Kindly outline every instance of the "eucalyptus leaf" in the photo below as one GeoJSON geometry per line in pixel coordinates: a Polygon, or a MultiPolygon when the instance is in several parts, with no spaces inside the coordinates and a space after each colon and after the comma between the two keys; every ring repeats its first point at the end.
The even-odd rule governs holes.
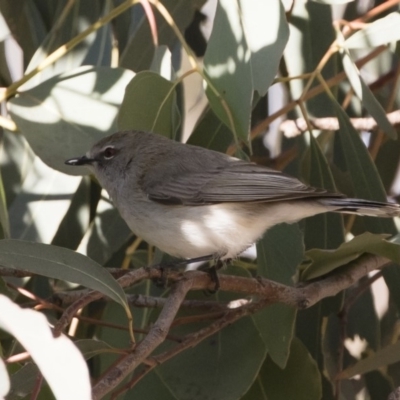
{"type": "Polygon", "coordinates": [[[71,250],[55,246],[31,242],[9,239],[0,240],[0,265],[7,268],[18,269],[24,270],[48,277],[73,282],[100,292],[109,297],[123,306],[127,311],[129,308],[124,291],[107,270],[102,267],[94,261],[87,257],[71,250]]]}
{"type": "Polygon", "coordinates": [[[98,204],[96,216],[92,221],[81,242],[78,248],[79,252],[86,255],[103,266],[111,257],[129,238],[132,234],[126,223],[119,214],[117,210],[108,199],[101,198],[98,204]]]}
{"type": "Polygon", "coordinates": [[[27,91],[21,92],[15,97],[9,100],[8,105],[10,113],[35,153],[49,166],[59,171],[72,175],[83,175],[89,172],[85,167],[70,167],[64,164],[64,160],[85,154],[97,140],[116,131],[116,116],[123,98],[125,87],[132,78],[133,72],[119,68],[93,67],[85,66],[52,78],[27,91]]]}
{"type": "Polygon", "coordinates": [[[131,129],[155,132],[166,136],[170,138],[174,137],[177,115],[175,85],[158,74],[150,71],[144,71],[137,74],[127,86],[125,94],[120,110],[118,120],[118,125],[120,130],[127,130],[131,129]]]}
{"type": "Polygon", "coordinates": [[[11,385],[11,389],[7,396],[7,400],[19,400],[23,397],[29,395],[34,390],[35,384],[37,380],[37,375],[39,372],[37,365],[31,362],[26,364],[22,367],[16,372],[10,376],[11,385]]]}
{"type": "Polygon", "coordinates": [[[23,309],[5,296],[0,295],[0,307],[2,311],[0,315],[0,328],[13,335],[26,350],[38,366],[42,375],[46,380],[50,387],[55,397],[60,400],[67,400],[73,398],[78,398],[84,400],[91,398],[91,390],[89,373],[88,368],[81,354],[71,340],[64,335],[54,337],[46,317],[42,313],[29,309],[23,309]],[[46,347],[46,351],[42,350],[46,347]],[[74,382],[73,386],[70,382],[74,382]]]}
{"type": "MultiPolygon", "coordinates": [[[[315,70],[336,37],[332,25],[333,16],[331,7],[311,1],[295,1],[291,9],[289,22],[290,32],[289,40],[284,52],[284,59],[286,68],[289,76],[297,76],[308,73],[315,70]]],[[[331,101],[325,93],[319,95],[308,100],[305,105],[313,116],[322,117],[332,116],[333,109],[331,101]]],[[[287,84],[290,91],[291,98],[296,99],[302,96],[307,80],[299,79],[292,79],[287,84]]],[[[325,80],[337,74],[335,55],[328,60],[321,72],[325,80]]],[[[299,116],[301,110],[295,109],[292,113],[299,116]]]]}
{"type": "Polygon", "coordinates": [[[386,235],[382,234],[378,235],[367,232],[356,237],[350,241],[341,245],[338,249],[334,250],[313,249],[306,252],[306,256],[310,261],[302,267],[301,278],[303,280],[313,279],[326,274],[356,259],[361,255],[365,253],[370,253],[386,257],[397,263],[400,263],[400,244],[386,240],[391,235],[386,235]]]}
{"type": "Polygon", "coordinates": [[[212,31],[204,58],[205,70],[208,82],[206,93],[211,106],[220,119],[233,131],[236,139],[247,140],[250,126],[250,118],[252,107],[253,93],[255,89],[264,95],[276,74],[281,56],[288,37],[288,28],[281,3],[277,0],[271,0],[267,2],[260,0],[249,2],[237,0],[222,0],[217,3],[217,8],[212,31]]]}
{"type": "MultiPolygon", "coordinates": [[[[294,283],[293,278],[296,272],[297,267],[302,261],[304,252],[303,237],[297,225],[280,224],[268,230],[257,244],[257,271],[259,275],[279,282],[290,286],[294,283]]],[[[268,349],[268,352],[273,361],[283,369],[286,365],[289,355],[289,351],[294,332],[294,325],[296,317],[296,309],[282,304],[276,304],[258,312],[253,318],[268,349]]]]}
{"type": "Polygon", "coordinates": [[[346,39],[345,44],[348,49],[364,48],[374,48],[392,42],[400,40],[400,30],[398,29],[400,25],[400,12],[393,12],[368,24],[365,24],[362,28],[346,39]]]}
{"type": "Polygon", "coordinates": [[[232,133],[229,129],[215,114],[211,108],[208,108],[201,117],[186,143],[195,145],[222,152],[226,152],[230,144],[232,144],[232,133]]]}
{"type": "MultiPolygon", "coordinates": [[[[127,38],[122,39],[128,41],[121,55],[120,66],[131,69],[136,72],[138,72],[149,69],[154,56],[155,48],[147,17],[143,11],[142,7],[138,5],[133,7],[131,11],[130,28],[131,35],[127,38]]],[[[182,33],[192,20],[195,11],[201,9],[206,0],[163,0],[162,4],[166,8],[173,19],[175,24],[182,33]]],[[[154,15],[156,23],[159,45],[166,45],[171,51],[177,43],[177,37],[167,21],[154,8],[154,15]]],[[[119,29],[119,35],[126,35],[126,31],[122,33],[119,29]]]]}
{"type": "Polygon", "coordinates": [[[10,237],[10,230],[8,214],[6,200],[5,191],[4,189],[2,176],[0,171],[0,238],[6,238],[10,237]]]}
{"type": "Polygon", "coordinates": [[[357,96],[361,101],[365,108],[376,121],[378,125],[390,138],[395,139],[397,138],[397,131],[390,123],[383,108],[364,81],[361,76],[357,67],[351,59],[347,51],[343,51],[342,56],[342,60],[344,69],[352,87],[357,96]]]}
{"type": "Polygon", "coordinates": [[[50,243],[53,239],[63,218],[69,207],[71,199],[78,187],[80,178],[66,175],[47,166],[36,156],[30,168],[28,173],[21,186],[21,190],[9,207],[9,216],[11,223],[10,229],[12,238],[46,243],[50,243]]]}
{"type": "Polygon", "coordinates": [[[382,348],[357,362],[339,373],[337,377],[339,379],[349,379],[356,375],[363,374],[371,371],[380,369],[380,368],[400,361],[400,342],[396,342],[396,343],[388,345],[382,348]]]}
{"type": "MultiPolygon", "coordinates": [[[[49,55],[84,31],[91,25],[95,23],[103,15],[106,8],[104,4],[96,1],[79,1],[73,3],[66,14],[63,7],[58,6],[58,15],[56,21],[51,28],[46,37],[34,54],[26,70],[26,74],[35,68],[49,55]],[[64,18],[60,18],[62,13],[64,13],[64,18]]],[[[56,75],[66,72],[84,65],[110,66],[111,58],[111,30],[108,24],[94,31],[66,54],[51,65],[43,70],[24,85],[22,90],[27,90],[56,75]]]]}
{"type": "Polygon", "coordinates": [[[105,353],[117,353],[121,351],[109,345],[105,342],[100,340],[88,339],[82,339],[74,342],[77,347],[81,352],[86,360],[98,355],[105,353]]]}
{"type": "MultiPolygon", "coordinates": [[[[335,248],[341,244],[344,240],[344,233],[342,218],[339,214],[331,213],[325,213],[305,219],[304,239],[306,248],[335,248]]],[[[308,183],[312,186],[325,189],[332,192],[337,192],[335,184],[327,161],[318,143],[311,133],[309,152],[305,160],[309,159],[308,177],[308,183]]]]}
{"type": "MultiPolygon", "coordinates": [[[[339,122],[339,128],[338,135],[341,145],[341,149],[343,153],[347,170],[353,187],[355,196],[364,199],[380,201],[384,202],[387,200],[383,185],[376,167],[358,133],[352,125],[348,116],[337,102],[334,102],[339,122]]],[[[397,231],[392,220],[369,217],[364,217],[363,220],[368,230],[375,233],[390,233],[395,234],[397,231]]]]}
{"type": "Polygon", "coordinates": [[[251,400],[255,399],[266,400],[280,400],[285,399],[308,400],[320,400],[322,394],[321,379],[321,375],[316,364],[301,341],[294,337],[290,350],[290,356],[286,366],[283,370],[276,365],[268,358],[261,369],[259,375],[248,392],[242,398],[242,400],[251,400]]]}
{"type": "Polygon", "coordinates": [[[318,3],[330,5],[343,4],[349,3],[355,1],[353,0],[310,0],[317,3],[318,3]]]}

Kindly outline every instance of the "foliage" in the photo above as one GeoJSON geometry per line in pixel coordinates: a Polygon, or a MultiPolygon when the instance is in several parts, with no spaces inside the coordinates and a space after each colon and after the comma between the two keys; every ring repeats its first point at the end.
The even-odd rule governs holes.
{"type": "MultiPolygon", "coordinates": [[[[206,273],[198,271],[162,273],[152,266],[167,258],[131,234],[106,195],[83,167],[66,167],[64,160],[85,154],[95,141],[120,129],[142,129],[254,161],[294,174],[309,184],[361,198],[386,202],[387,194],[399,202],[398,164],[400,159],[399,124],[389,113],[400,114],[399,12],[397,2],[386,2],[362,14],[360,1],[344,5],[344,20],[333,21],[332,6],[348,2],[343,0],[295,1],[286,11],[279,0],[218,0],[210,36],[206,41],[199,27],[205,22],[199,11],[206,0],[61,0],[57,1],[25,0],[16,8],[14,0],[0,0],[0,10],[6,23],[0,24],[0,78],[5,89],[0,96],[7,105],[8,116],[0,116],[2,139],[0,190],[0,298],[1,304],[0,397],[6,396],[9,380],[12,388],[7,398],[52,398],[49,386],[58,399],[69,395],[61,382],[82,389],[79,399],[90,398],[85,383],[79,383],[71,371],[55,370],[45,361],[50,352],[62,364],[63,352],[79,350],[87,360],[94,383],[93,398],[136,398],[189,399],[355,399],[361,393],[372,399],[384,399],[400,384],[398,343],[400,220],[323,214],[295,224],[275,226],[257,243],[257,260],[241,258],[221,272],[221,290],[211,297],[203,292],[213,287],[206,273]],[[10,34],[22,49],[24,76],[12,82],[4,48],[10,34]],[[372,284],[382,276],[389,291],[387,309],[375,311],[372,284]],[[67,350],[53,346],[44,314],[58,336],[67,330],[70,339],[60,336],[67,350]],[[280,117],[287,117],[292,131],[272,127],[280,117]],[[11,318],[24,312],[37,319],[29,325],[19,325],[26,317],[11,318]],[[287,101],[278,106],[277,88],[283,89],[287,101]],[[376,129],[357,128],[374,118],[376,129]],[[194,120],[194,128],[187,139],[188,120],[194,120]],[[48,338],[48,344],[31,339],[36,335],[48,338]],[[267,132],[268,151],[260,138],[267,132]],[[363,352],[349,345],[362,342],[363,352]],[[131,343],[134,327],[136,346],[131,343]],[[377,275],[368,274],[379,267],[377,275]],[[31,354],[24,356],[22,346],[31,354]]],[[[79,353],[76,366],[83,367],[79,353]]]]}

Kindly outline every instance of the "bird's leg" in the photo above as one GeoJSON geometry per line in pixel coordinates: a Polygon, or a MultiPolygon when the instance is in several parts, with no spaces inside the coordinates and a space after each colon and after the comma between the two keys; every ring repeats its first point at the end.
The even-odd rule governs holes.
{"type": "Polygon", "coordinates": [[[209,274],[211,281],[215,283],[214,289],[210,290],[207,291],[207,294],[214,294],[218,291],[220,287],[220,283],[217,271],[222,268],[225,264],[229,262],[231,260],[226,260],[222,261],[219,257],[214,264],[204,270],[209,274]]]}
{"type": "Polygon", "coordinates": [[[183,267],[182,266],[198,262],[209,261],[216,257],[213,255],[207,255],[205,256],[182,260],[176,260],[157,265],[156,267],[162,272],[160,278],[154,280],[155,284],[160,287],[167,287],[168,279],[168,269],[183,267]]]}

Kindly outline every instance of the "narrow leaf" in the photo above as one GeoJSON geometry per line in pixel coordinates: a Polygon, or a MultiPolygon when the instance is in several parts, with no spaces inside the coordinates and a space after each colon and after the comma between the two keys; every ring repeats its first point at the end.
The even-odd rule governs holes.
{"type": "MultiPolygon", "coordinates": [[[[293,278],[297,267],[302,261],[304,252],[303,237],[297,225],[281,224],[270,229],[257,244],[257,271],[259,275],[288,285],[293,285],[293,278]]],[[[280,304],[276,304],[258,312],[253,318],[258,326],[262,338],[267,347],[269,354],[275,363],[284,369],[289,356],[289,351],[294,332],[294,326],[296,315],[296,310],[285,305],[280,304]]]]}
{"type": "Polygon", "coordinates": [[[126,130],[131,129],[156,132],[173,139],[175,132],[177,115],[175,87],[173,83],[167,80],[156,73],[148,71],[143,71],[136,75],[127,86],[125,94],[120,110],[118,118],[118,125],[120,130],[126,130]]]}
{"type": "Polygon", "coordinates": [[[88,339],[81,339],[83,340],[78,340],[74,343],[81,352],[86,360],[87,360],[97,355],[105,353],[120,353],[120,350],[112,347],[105,342],[100,340],[88,339]]]}
{"type": "Polygon", "coordinates": [[[366,373],[380,368],[400,361],[400,342],[396,342],[385,347],[379,350],[375,353],[367,357],[360,360],[355,364],[347,368],[340,373],[337,377],[339,379],[348,379],[356,375],[361,375],[366,373]]]}
{"type": "Polygon", "coordinates": [[[301,280],[312,279],[324,275],[356,259],[363,253],[370,253],[386,257],[397,263],[400,263],[400,244],[385,239],[391,235],[377,235],[367,232],[356,237],[349,242],[342,244],[337,250],[329,250],[313,249],[306,252],[306,257],[311,261],[307,265],[302,267],[301,280]]]}
{"type": "Polygon", "coordinates": [[[125,87],[132,78],[134,72],[118,68],[92,67],[84,66],[52,78],[27,91],[21,92],[8,102],[10,113],[35,153],[49,166],[59,171],[72,175],[78,175],[89,174],[87,168],[81,167],[70,167],[64,164],[65,159],[84,155],[97,140],[112,133],[117,130],[115,119],[124,94],[125,87]]]}
{"type": "Polygon", "coordinates": [[[342,60],[344,69],[351,85],[358,98],[359,98],[365,108],[376,121],[378,125],[390,138],[395,139],[397,138],[397,134],[396,130],[389,121],[383,108],[373,94],[362,78],[358,69],[350,57],[349,53],[345,50],[342,54],[342,60]]]}
{"type": "Polygon", "coordinates": [[[231,129],[237,139],[247,140],[250,126],[250,118],[253,90],[252,85],[249,49],[245,39],[243,28],[240,18],[240,10],[237,0],[222,0],[217,3],[217,9],[211,34],[204,59],[205,71],[210,83],[207,88],[206,93],[211,106],[220,119],[231,129]]]}
{"type": "Polygon", "coordinates": [[[0,240],[0,265],[7,268],[20,269],[53,278],[73,282],[98,291],[109,297],[123,306],[126,310],[129,309],[124,291],[106,269],[87,257],[71,250],[55,246],[38,243],[29,242],[10,239],[0,240]]]}
{"type": "MultiPolygon", "coordinates": [[[[306,248],[321,248],[325,249],[330,248],[337,248],[344,240],[342,216],[332,213],[325,213],[305,219],[304,239],[306,248]]],[[[334,182],[328,163],[317,142],[311,134],[310,139],[308,182],[311,186],[325,189],[332,192],[336,192],[336,188],[334,182]]]]}
{"type": "Polygon", "coordinates": [[[295,399],[298,400],[320,400],[322,395],[321,376],[316,364],[301,341],[296,338],[291,342],[290,355],[287,365],[283,370],[276,365],[268,358],[261,369],[259,375],[247,394],[241,399],[245,400],[261,399],[270,400],[295,399]]]}
{"type": "MultiPolygon", "coordinates": [[[[359,133],[355,130],[351,123],[349,118],[339,104],[335,102],[340,128],[338,132],[346,164],[347,170],[350,176],[354,191],[355,196],[364,199],[380,201],[386,201],[386,196],[384,188],[375,165],[372,159],[360,137],[359,133]]],[[[363,219],[369,231],[377,233],[398,233],[392,220],[369,217],[364,217],[363,219]]]]}
{"type": "Polygon", "coordinates": [[[15,337],[28,352],[40,369],[41,373],[45,378],[52,390],[56,398],[61,400],[74,399],[91,399],[91,390],[89,372],[86,364],[81,354],[71,340],[64,335],[54,338],[51,329],[45,316],[39,312],[28,309],[23,309],[6,297],[0,294],[0,308],[2,311],[0,315],[0,328],[7,331],[15,337]],[[42,351],[45,347],[46,351],[42,351]]]}
{"type": "Polygon", "coordinates": [[[382,45],[400,40],[400,32],[399,28],[400,24],[400,12],[393,12],[371,23],[367,24],[361,29],[348,38],[345,42],[346,47],[350,49],[355,48],[373,48],[382,45]]]}

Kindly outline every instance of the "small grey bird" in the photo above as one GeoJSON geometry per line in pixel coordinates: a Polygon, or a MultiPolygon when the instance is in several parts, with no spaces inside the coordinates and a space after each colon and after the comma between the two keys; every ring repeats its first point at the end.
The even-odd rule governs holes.
{"type": "Polygon", "coordinates": [[[259,239],[268,228],[280,223],[293,223],[303,218],[330,211],[380,217],[400,216],[400,205],[365,200],[345,198],[341,193],[332,193],[308,186],[296,179],[280,172],[204,148],[180,143],[152,133],[137,131],[125,131],[116,133],[101,140],[84,156],[67,160],[66,165],[87,165],[110,196],[124,219],[135,234],[172,256],[189,259],[210,256],[223,260],[234,258],[259,239]]]}

